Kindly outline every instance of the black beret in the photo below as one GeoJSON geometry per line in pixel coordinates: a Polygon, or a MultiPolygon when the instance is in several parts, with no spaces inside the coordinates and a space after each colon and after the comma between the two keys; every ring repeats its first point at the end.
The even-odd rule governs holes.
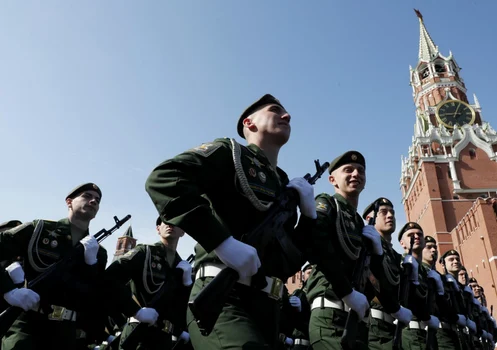
{"type": "Polygon", "coordinates": [[[429,235],[425,236],[425,243],[432,243],[436,244],[438,242],[431,236],[427,236],[429,235]]]}
{"type": "Polygon", "coordinates": [[[159,216],[156,220],[156,226],[157,226],[161,225],[162,221],[161,217],[159,216]]]}
{"type": "Polygon", "coordinates": [[[365,168],[366,168],[365,159],[362,154],[356,151],[348,151],[334,159],[330,164],[329,167],[329,172],[330,174],[336,169],[343,165],[347,164],[356,163],[360,164],[365,168]]]}
{"type": "Polygon", "coordinates": [[[0,232],[5,231],[12,228],[16,227],[23,224],[22,223],[22,222],[18,220],[11,220],[0,224],[0,232]]]}
{"type": "Polygon", "coordinates": [[[239,118],[237,126],[237,130],[240,137],[245,138],[243,132],[243,120],[252,114],[258,109],[263,106],[269,104],[274,104],[278,105],[283,108],[284,108],[278,99],[277,99],[273,96],[269,94],[266,94],[263,96],[248,107],[246,109],[241,115],[239,118]]]}
{"type": "Polygon", "coordinates": [[[460,255],[456,250],[452,249],[447,251],[440,257],[439,261],[442,265],[445,261],[446,256],[455,255],[459,257],[460,255]]]}
{"type": "Polygon", "coordinates": [[[478,283],[476,279],[473,277],[471,277],[468,282],[469,283],[478,283]]]}
{"type": "Polygon", "coordinates": [[[417,229],[423,232],[423,231],[420,225],[414,222],[407,222],[402,228],[399,232],[398,237],[399,243],[401,240],[404,232],[405,232],[411,229],[417,229]]]}
{"type": "Polygon", "coordinates": [[[70,198],[72,199],[76,197],[81,193],[85,191],[94,191],[98,193],[101,199],[102,193],[100,189],[96,184],[92,183],[86,183],[77,187],[70,192],[66,197],[66,199],[70,198]]]}
{"type": "Polygon", "coordinates": [[[380,197],[366,207],[367,208],[363,211],[363,215],[362,216],[365,221],[367,216],[371,211],[373,211],[375,206],[378,201],[379,203],[379,205],[385,205],[389,206],[393,208],[394,206],[391,201],[386,198],[382,197],[380,197]]]}

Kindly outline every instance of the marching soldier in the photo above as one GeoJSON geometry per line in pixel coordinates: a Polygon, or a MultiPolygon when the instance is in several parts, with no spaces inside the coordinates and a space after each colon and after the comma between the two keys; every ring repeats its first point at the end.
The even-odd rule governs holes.
{"type": "Polygon", "coordinates": [[[302,279],[303,283],[302,288],[295,290],[290,297],[295,299],[295,303],[301,305],[301,311],[296,321],[295,328],[292,335],[294,344],[292,349],[297,350],[310,350],[309,331],[310,307],[307,298],[307,281],[314,267],[312,264],[308,264],[303,268],[302,279]]]}
{"type": "Polygon", "coordinates": [[[467,304],[464,300],[463,293],[464,287],[459,282],[459,272],[461,271],[462,267],[459,253],[455,250],[451,249],[444,253],[440,259],[440,262],[444,270],[444,286],[445,290],[450,296],[452,306],[456,311],[458,315],[463,315],[466,319],[466,324],[464,325],[460,322],[458,322],[458,334],[462,349],[472,348],[473,339],[470,336],[470,332],[476,333],[476,325],[468,316],[467,304]]]}
{"type": "MultiPolygon", "coordinates": [[[[380,235],[373,225],[365,225],[357,210],[359,196],[366,184],[365,159],[358,151],[348,151],[331,162],[329,169],[329,181],[335,191],[334,196],[324,193],[316,196],[317,223],[312,236],[312,245],[309,261],[316,265],[307,282],[308,288],[308,299],[311,305],[309,333],[311,344],[314,350],[325,349],[341,349],[341,340],[348,315],[349,308],[358,314],[361,321],[356,326],[361,336],[351,340],[356,348],[367,348],[367,327],[363,321],[369,312],[369,300],[375,295],[365,295],[354,288],[365,290],[366,274],[361,271],[358,282],[352,280],[355,268],[363,263],[359,258],[366,242],[371,248],[367,254],[371,254],[370,269],[378,276],[382,276],[383,252],[380,235]]],[[[398,304],[390,307],[394,310],[405,312],[398,304]]]]}
{"type": "Polygon", "coordinates": [[[197,241],[195,266],[197,277],[190,297],[191,301],[207,286],[218,273],[227,266],[235,270],[240,278],[233,289],[209,336],[202,336],[192,313],[188,310],[188,323],[193,346],[203,349],[250,348],[275,347],[278,342],[278,331],[280,308],[279,304],[283,291],[283,281],[298,271],[305,261],[298,247],[305,245],[305,233],[310,232],[316,217],[313,187],[303,178],[296,178],[290,181],[285,172],[278,167],[278,155],[281,148],[290,139],[290,116],[281,103],[271,95],[267,94],[246,109],[239,118],[237,128],[239,136],[247,140],[248,146],[242,146],[233,139],[217,139],[189,150],[157,166],[147,179],[146,188],[163,221],[181,227],[197,241]],[[265,218],[269,209],[288,186],[295,189],[299,196],[300,219],[296,229],[297,212],[280,228],[284,232],[275,239],[270,239],[263,252],[262,266],[256,249],[241,241],[242,237],[257,227],[265,218]]]}
{"type": "Polygon", "coordinates": [[[403,263],[403,271],[409,263],[412,267],[412,271],[410,276],[406,276],[407,280],[401,278],[401,283],[409,283],[410,285],[407,306],[413,313],[413,319],[402,332],[402,346],[406,349],[425,349],[426,345],[427,331],[427,327],[437,331],[439,327],[439,321],[436,316],[430,315],[428,301],[428,271],[422,266],[422,258],[425,241],[423,230],[417,223],[411,222],[407,222],[399,232],[398,236],[399,242],[405,252],[403,263]],[[411,248],[411,237],[415,237],[411,248]],[[411,255],[407,254],[412,250],[411,255]]]}
{"type": "Polygon", "coordinates": [[[395,319],[401,317],[401,322],[405,324],[409,323],[412,319],[412,315],[411,311],[400,306],[398,298],[400,281],[400,268],[402,260],[401,255],[394,250],[392,244],[392,235],[396,228],[396,222],[394,206],[391,201],[386,198],[381,197],[367,206],[363,213],[363,219],[367,221],[375,215],[374,210],[377,205],[378,209],[375,223],[375,227],[381,236],[381,242],[384,254],[383,263],[383,267],[385,279],[380,282],[372,273],[369,277],[376,296],[371,302],[369,337],[369,349],[391,349],[396,327],[394,323],[395,319]],[[381,293],[391,298],[393,297],[393,301],[386,304],[388,309],[388,306],[392,304],[397,307],[392,310],[386,310],[379,299],[382,299],[381,293]]]}
{"type": "Polygon", "coordinates": [[[439,318],[440,322],[440,328],[436,333],[436,338],[432,340],[434,342],[433,346],[437,346],[439,350],[446,349],[462,349],[457,331],[457,325],[466,326],[466,317],[462,315],[458,315],[451,303],[450,294],[446,293],[441,276],[435,268],[436,263],[438,259],[438,249],[436,240],[430,236],[425,236],[425,240],[426,244],[423,250],[423,265],[428,272],[429,284],[429,294],[435,294],[434,298],[428,298],[428,302],[434,304],[428,306],[433,308],[433,314],[439,318]]]}
{"type": "Polygon", "coordinates": [[[161,241],[151,245],[144,245],[140,244],[112,263],[106,270],[106,279],[110,285],[108,292],[110,309],[114,313],[121,312],[129,318],[121,334],[120,347],[125,350],[130,349],[171,349],[173,335],[185,342],[189,342],[189,335],[186,331],[186,307],[192,283],[191,272],[191,265],[186,261],[182,260],[176,250],[179,239],[184,235],[184,231],[176,226],[164,223],[159,216],[156,221],[156,229],[161,241]],[[141,323],[149,325],[146,327],[138,327],[141,323]]]}
{"type": "Polygon", "coordinates": [[[41,296],[28,288],[16,288],[11,278],[1,277],[0,289],[5,299],[10,305],[22,308],[24,311],[9,329],[2,341],[2,349],[36,349],[40,348],[61,349],[76,349],[76,322],[79,312],[96,310],[95,302],[98,289],[98,281],[106,266],[107,254],[104,248],[100,247],[95,238],[89,235],[89,224],[98,212],[102,193],[98,186],[92,183],[86,183],[76,188],[67,195],[66,202],[69,211],[68,217],[58,221],[35,220],[0,233],[0,256],[9,260],[20,256],[24,261],[24,271],[27,282],[35,278],[60,259],[70,252],[77,243],[81,242],[84,247],[84,255],[80,261],[76,261],[72,270],[52,281],[49,290],[41,296]]]}

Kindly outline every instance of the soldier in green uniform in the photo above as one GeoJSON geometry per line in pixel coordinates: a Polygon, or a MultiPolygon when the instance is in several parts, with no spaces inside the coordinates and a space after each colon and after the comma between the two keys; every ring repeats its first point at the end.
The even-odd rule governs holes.
{"type": "Polygon", "coordinates": [[[425,236],[425,240],[426,244],[423,250],[423,265],[428,272],[429,284],[430,282],[428,295],[434,294],[434,298],[428,298],[432,305],[433,314],[439,318],[440,322],[440,329],[436,331],[436,337],[434,340],[438,349],[462,349],[457,332],[457,325],[466,326],[466,317],[458,314],[451,304],[450,294],[446,292],[443,284],[442,277],[434,267],[438,259],[438,249],[436,240],[430,236],[425,236]]]}
{"type": "Polygon", "coordinates": [[[207,336],[202,336],[192,314],[188,310],[188,324],[193,346],[202,349],[257,349],[273,347],[278,343],[280,303],[283,291],[283,281],[298,271],[305,261],[298,247],[305,243],[306,233],[310,232],[316,217],[313,187],[303,178],[295,178],[290,182],[285,172],[278,167],[278,155],[281,148],[290,138],[290,116],[281,103],[271,95],[266,94],[243,112],[238,121],[238,134],[247,140],[248,146],[242,146],[233,139],[218,139],[191,149],[157,166],[147,179],[146,188],[163,221],[181,227],[197,241],[195,266],[197,279],[194,284],[190,298],[193,299],[226,266],[235,270],[240,276],[211,333],[207,336]],[[299,195],[300,220],[296,228],[297,212],[281,227],[285,232],[276,239],[270,239],[260,258],[255,248],[240,241],[243,235],[249,233],[263,221],[269,209],[288,186],[295,189],[299,195]],[[251,287],[254,280],[265,282],[251,287]],[[260,268],[259,278],[251,279],[260,268]]]}
{"type": "MultiPolygon", "coordinates": [[[[371,262],[369,266],[378,276],[382,276],[383,253],[380,235],[374,227],[369,225],[365,226],[361,217],[357,212],[359,197],[366,183],[366,168],[364,156],[356,151],[349,151],[332,160],[329,169],[329,181],[335,191],[334,195],[323,193],[316,197],[317,223],[312,235],[309,261],[316,265],[307,283],[308,289],[307,297],[311,305],[309,333],[311,344],[314,350],[325,349],[341,349],[340,343],[349,310],[350,308],[359,315],[361,320],[365,320],[369,309],[369,301],[374,297],[374,293],[366,295],[354,289],[365,290],[367,269],[361,275],[361,281],[351,281],[365,242],[370,246],[371,262]]],[[[358,326],[360,337],[355,339],[356,348],[367,348],[367,325],[361,321],[358,326]]],[[[391,308],[400,311],[399,303],[391,308]]]]}
{"type": "Polygon", "coordinates": [[[28,288],[16,288],[12,279],[2,277],[0,289],[6,301],[13,306],[21,307],[24,311],[11,327],[2,340],[2,349],[71,349],[76,348],[76,321],[80,311],[90,312],[96,308],[96,298],[99,279],[105,268],[107,260],[107,254],[104,248],[100,247],[95,238],[89,234],[89,224],[98,212],[102,193],[98,186],[92,183],[86,183],[76,188],[67,195],[66,202],[68,209],[68,217],[57,221],[35,220],[0,233],[0,256],[9,260],[20,256],[24,261],[25,279],[29,282],[71,251],[79,241],[84,247],[84,256],[76,261],[71,271],[51,281],[50,288],[40,296],[28,288]]]}
{"type": "Polygon", "coordinates": [[[398,298],[398,291],[400,283],[400,268],[402,260],[402,256],[393,249],[392,240],[392,235],[395,231],[396,227],[396,222],[394,206],[391,201],[384,197],[380,197],[365,208],[363,215],[363,219],[367,221],[374,216],[374,210],[378,203],[378,210],[375,223],[376,230],[380,233],[382,246],[384,254],[383,265],[385,280],[380,282],[372,273],[369,277],[376,296],[370,303],[371,309],[370,315],[369,342],[369,349],[391,349],[396,327],[394,323],[395,319],[401,317],[401,322],[405,324],[409,323],[412,318],[412,312],[400,306],[398,298]],[[394,310],[387,310],[381,303],[381,293],[385,294],[394,299],[391,303],[387,303],[387,307],[392,304],[395,306],[394,310]],[[399,311],[402,309],[406,311],[399,311]]]}
{"type": "Polygon", "coordinates": [[[307,281],[315,265],[307,264],[303,269],[302,276],[302,280],[303,284],[301,289],[297,289],[292,293],[291,297],[298,298],[300,302],[301,308],[301,312],[297,315],[300,316],[296,319],[295,326],[292,336],[293,338],[293,350],[310,350],[309,331],[310,307],[307,298],[307,281]]]}
{"type": "Polygon", "coordinates": [[[140,244],[113,262],[106,270],[106,280],[109,284],[108,297],[109,308],[113,313],[121,312],[129,318],[121,334],[120,347],[125,349],[172,349],[172,335],[181,338],[184,342],[189,342],[189,336],[186,330],[186,307],[192,283],[191,273],[191,265],[180,257],[176,250],[179,239],[184,235],[184,231],[179,227],[164,223],[159,216],[156,222],[156,229],[161,241],[152,245],[140,244]],[[141,323],[147,323],[153,327],[136,328],[141,323]]]}
{"type": "Polygon", "coordinates": [[[422,264],[422,256],[425,245],[425,239],[423,231],[420,225],[414,222],[407,222],[399,232],[398,237],[399,242],[405,252],[402,265],[403,269],[401,283],[410,283],[409,292],[407,300],[401,300],[414,314],[413,320],[402,330],[402,348],[408,350],[415,349],[424,350],[426,346],[427,328],[438,330],[440,322],[436,316],[430,314],[428,304],[428,272],[422,264]],[[410,276],[406,276],[404,272],[408,264],[412,265],[412,272],[410,276]],[[411,237],[414,237],[411,255],[409,255],[411,237]]]}
{"type": "Polygon", "coordinates": [[[467,306],[463,296],[464,288],[459,282],[459,273],[462,267],[459,254],[456,250],[450,249],[441,256],[440,261],[445,273],[443,277],[445,291],[448,293],[451,300],[451,305],[459,315],[464,315],[466,323],[458,322],[458,334],[462,349],[466,349],[471,347],[472,337],[470,337],[470,330],[476,333],[476,324],[469,318],[467,306]]]}

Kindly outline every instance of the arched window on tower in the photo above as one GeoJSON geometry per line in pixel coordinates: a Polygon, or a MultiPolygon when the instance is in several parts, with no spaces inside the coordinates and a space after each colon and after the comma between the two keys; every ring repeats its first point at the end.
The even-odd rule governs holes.
{"type": "Polygon", "coordinates": [[[445,64],[443,62],[439,61],[438,60],[435,64],[435,72],[440,73],[444,73],[446,71],[445,64]]]}
{"type": "Polygon", "coordinates": [[[476,159],[476,153],[475,149],[470,148],[469,151],[470,159],[476,159]]]}
{"type": "Polygon", "coordinates": [[[430,73],[429,69],[427,65],[424,65],[419,68],[420,75],[419,77],[421,81],[422,80],[426,78],[430,75],[430,73]]]}

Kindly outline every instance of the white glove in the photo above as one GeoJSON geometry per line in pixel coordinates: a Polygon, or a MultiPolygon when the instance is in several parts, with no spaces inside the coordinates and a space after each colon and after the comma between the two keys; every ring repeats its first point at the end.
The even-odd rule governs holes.
{"type": "Polygon", "coordinates": [[[188,286],[192,285],[193,281],[192,280],[192,267],[187,261],[181,260],[176,267],[182,270],[183,270],[183,275],[182,277],[184,286],[188,286]]]}
{"type": "Polygon", "coordinates": [[[367,315],[370,307],[369,303],[365,295],[354,290],[349,294],[342,298],[343,302],[359,315],[360,319],[364,319],[367,315]]]}
{"type": "Polygon", "coordinates": [[[467,285],[464,287],[464,291],[467,293],[469,293],[474,297],[473,291],[472,288],[467,285]]]}
{"type": "Polygon", "coordinates": [[[239,275],[240,279],[247,277],[250,277],[256,274],[261,264],[259,257],[255,248],[242,242],[237,240],[231,236],[230,236],[219,245],[214,251],[222,262],[229,267],[237,271],[239,275]]]}
{"type": "Polygon", "coordinates": [[[308,181],[301,177],[292,179],[288,184],[287,187],[295,189],[298,192],[300,200],[299,206],[301,214],[312,219],[316,219],[317,217],[315,200],[314,195],[314,189],[312,185],[308,181]]]}
{"type": "Polygon", "coordinates": [[[410,277],[410,281],[415,285],[419,285],[418,276],[418,271],[419,265],[416,259],[411,255],[406,255],[403,260],[403,265],[409,264],[412,265],[412,272],[410,277]]]}
{"type": "Polygon", "coordinates": [[[487,339],[491,342],[493,343],[493,335],[489,332],[487,332],[487,339]]]}
{"type": "Polygon", "coordinates": [[[465,327],[466,326],[467,320],[465,316],[460,314],[458,314],[457,326],[458,325],[462,327],[465,327]]]}
{"type": "Polygon", "coordinates": [[[296,308],[300,313],[302,311],[301,300],[297,296],[291,296],[289,299],[289,301],[292,307],[296,308]]]}
{"type": "Polygon", "coordinates": [[[383,252],[381,241],[381,237],[379,233],[375,228],[373,225],[367,225],[363,228],[362,233],[362,235],[368,239],[372,244],[372,246],[373,254],[381,256],[383,252]]]}
{"type": "Polygon", "coordinates": [[[39,306],[40,296],[35,292],[30,289],[24,288],[16,288],[4,294],[4,298],[10,305],[22,308],[24,311],[33,310],[37,310],[38,306],[39,306]]]}
{"type": "Polygon", "coordinates": [[[482,334],[481,338],[486,339],[488,339],[488,332],[487,332],[484,330],[482,330],[482,334]]]}
{"type": "Polygon", "coordinates": [[[84,246],[84,259],[86,264],[89,265],[93,265],[97,263],[97,254],[99,247],[99,245],[95,237],[89,235],[85,237],[79,242],[84,246]]]}
{"type": "Polygon", "coordinates": [[[422,324],[426,327],[433,329],[439,329],[440,323],[439,319],[436,316],[432,315],[431,315],[429,320],[427,321],[422,321],[422,324]]]}
{"type": "Polygon", "coordinates": [[[25,275],[22,267],[19,262],[14,262],[5,268],[5,269],[8,273],[14,284],[19,284],[24,283],[25,277],[25,275]]]}
{"type": "Polygon", "coordinates": [[[497,323],[494,317],[492,316],[490,316],[491,321],[492,320],[494,327],[495,328],[497,328],[497,323]]]}
{"type": "Polygon", "coordinates": [[[471,320],[468,317],[467,320],[466,326],[474,333],[476,333],[477,330],[475,322],[471,320]]]}
{"type": "Polygon", "coordinates": [[[482,310],[489,318],[490,316],[489,312],[487,308],[488,307],[483,306],[482,305],[482,310]]]}
{"type": "Polygon", "coordinates": [[[113,335],[109,335],[107,339],[106,340],[106,341],[109,345],[116,337],[113,335]]]}
{"type": "Polygon", "coordinates": [[[434,279],[436,283],[437,294],[442,295],[444,295],[445,292],[444,291],[443,283],[439,274],[434,270],[429,270],[428,274],[428,278],[434,279]]]}
{"type": "Polygon", "coordinates": [[[286,337],[284,341],[285,345],[289,346],[293,346],[294,341],[292,340],[294,339],[290,338],[286,337]]]}
{"type": "Polygon", "coordinates": [[[190,340],[190,336],[188,332],[183,331],[180,335],[178,339],[182,340],[184,343],[188,343],[190,340]]]}
{"type": "Polygon", "coordinates": [[[400,309],[396,312],[391,314],[392,318],[393,317],[405,325],[409,324],[409,323],[412,319],[413,315],[411,310],[403,307],[404,306],[400,306],[400,309]]]}
{"type": "Polygon", "coordinates": [[[141,322],[151,324],[151,325],[155,324],[157,320],[159,315],[155,309],[153,308],[149,308],[143,307],[135,314],[134,318],[141,322]]]}
{"type": "Polygon", "coordinates": [[[446,276],[446,280],[454,285],[456,291],[460,291],[459,286],[455,279],[451,275],[447,274],[446,276]]]}

